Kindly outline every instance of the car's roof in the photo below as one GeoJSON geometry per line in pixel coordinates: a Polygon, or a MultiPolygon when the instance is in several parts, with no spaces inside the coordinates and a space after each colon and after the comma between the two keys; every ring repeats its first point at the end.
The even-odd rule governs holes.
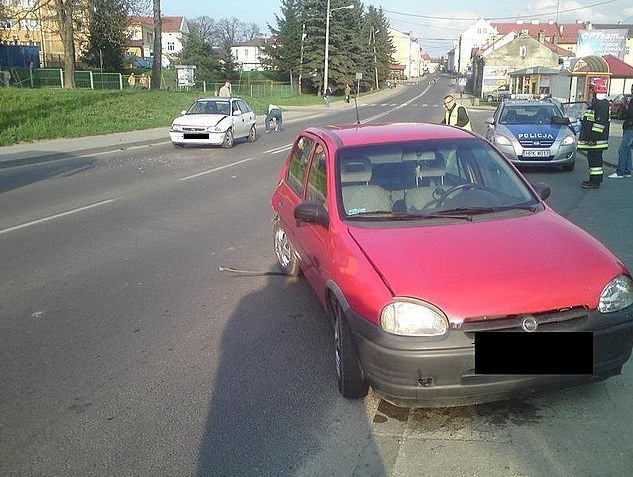
{"type": "Polygon", "coordinates": [[[329,126],[308,128],[307,131],[321,137],[328,136],[334,140],[341,147],[374,144],[379,144],[390,142],[413,141],[435,139],[455,139],[476,137],[475,135],[461,128],[427,123],[389,123],[387,124],[353,125],[329,126]]]}
{"type": "Polygon", "coordinates": [[[232,99],[243,99],[239,97],[220,97],[214,96],[216,97],[210,97],[200,98],[195,101],[197,102],[202,101],[221,100],[226,101],[232,99]]]}

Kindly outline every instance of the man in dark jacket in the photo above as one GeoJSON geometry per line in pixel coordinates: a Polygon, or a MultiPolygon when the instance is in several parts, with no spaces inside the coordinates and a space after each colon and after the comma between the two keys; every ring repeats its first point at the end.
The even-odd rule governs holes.
{"type": "MultiPolygon", "coordinates": [[[[629,103],[624,115],[623,130],[622,140],[618,152],[618,164],[615,172],[608,176],[610,178],[621,178],[625,177],[630,178],[632,171],[632,160],[633,136],[633,96],[629,99],[629,103]]],[[[633,84],[630,91],[633,95],[633,84]]]]}
{"type": "Polygon", "coordinates": [[[589,87],[590,105],[583,115],[578,143],[578,150],[583,150],[587,151],[589,170],[589,180],[582,182],[582,187],[588,189],[598,189],[603,180],[603,151],[608,148],[609,130],[609,121],[610,113],[608,100],[606,98],[607,87],[604,82],[593,81],[589,87]]]}

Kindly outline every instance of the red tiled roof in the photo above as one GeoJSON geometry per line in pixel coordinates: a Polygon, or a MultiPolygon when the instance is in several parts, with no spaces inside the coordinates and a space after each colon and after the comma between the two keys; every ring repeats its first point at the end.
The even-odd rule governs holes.
{"type": "Polygon", "coordinates": [[[573,24],[559,24],[559,32],[562,27],[562,33],[559,33],[559,37],[558,43],[570,44],[574,44],[577,42],[578,32],[586,28],[585,24],[581,23],[582,24],[571,23],[573,24]]]}
{"type": "Polygon", "coordinates": [[[504,35],[513,31],[519,33],[526,30],[530,36],[538,39],[539,32],[543,31],[546,38],[551,39],[556,38],[558,43],[573,44],[577,42],[578,31],[585,29],[585,23],[567,23],[563,24],[551,23],[543,23],[533,24],[529,22],[520,24],[509,22],[503,23],[491,23],[497,30],[499,34],[504,35]]]}
{"type": "MultiPolygon", "coordinates": [[[[183,21],[183,16],[162,16],[162,32],[180,32],[183,21]]],[[[128,17],[129,25],[153,25],[154,21],[153,17],[141,16],[128,17]]]]}
{"type": "Polygon", "coordinates": [[[628,64],[616,57],[612,55],[605,55],[603,57],[609,66],[609,70],[614,77],[633,77],[633,66],[628,64]]]}
{"type": "Polygon", "coordinates": [[[429,54],[426,52],[421,55],[421,58],[427,61],[429,61],[431,59],[429,54]]]}
{"type": "Polygon", "coordinates": [[[390,70],[403,70],[404,72],[405,66],[406,65],[395,64],[390,64],[390,70]]]}
{"type": "Polygon", "coordinates": [[[552,51],[557,54],[561,57],[575,57],[574,53],[573,53],[554,44],[550,42],[544,40],[543,44],[552,51]]]}

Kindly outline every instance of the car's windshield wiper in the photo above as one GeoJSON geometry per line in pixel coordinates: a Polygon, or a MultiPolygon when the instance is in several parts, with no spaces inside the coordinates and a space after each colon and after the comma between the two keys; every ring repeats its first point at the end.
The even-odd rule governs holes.
{"type": "Polygon", "coordinates": [[[470,221],[474,220],[468,215],[453,213],[433,213],[427,214],[403,212],[381,210],[376,211],[370,211],[360,212],[347,217],[351,220],[355,219],[370,220],[384,220],[387,218],[390,220],[410,220],[429,219],[440,218],[444,219],[449,218],[470,221]]]}
{"type": "Polygon", "coordinates": [[[526,210],[532,212],[538,211],[537,205],[510,205],[508,206],[484,207],[461,207],[448,209],[435,212],[435,214],[470,214],[472,215],[499,212],[513,210],[526,210]]]}

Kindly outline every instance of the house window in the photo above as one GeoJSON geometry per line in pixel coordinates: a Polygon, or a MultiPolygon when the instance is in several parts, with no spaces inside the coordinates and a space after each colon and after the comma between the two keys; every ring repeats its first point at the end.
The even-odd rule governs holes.
{"type": "Polygon", "coordinates": [[[519,57],[522,58],[526,58],[527,54],[527,47],[525,46],[521,46],[519,49],[519,57]]]}
{"type": "Polygon", "coordinates": [[[168,41],[167,46],[168,51],[173,51],[175,50],[175,46],[174,42],[169,42],[168,41]]]}
{"type": "Polygon", "coordinates": [[[244,49],[244,57],[248,57],[248,49],[244,49]]]}

